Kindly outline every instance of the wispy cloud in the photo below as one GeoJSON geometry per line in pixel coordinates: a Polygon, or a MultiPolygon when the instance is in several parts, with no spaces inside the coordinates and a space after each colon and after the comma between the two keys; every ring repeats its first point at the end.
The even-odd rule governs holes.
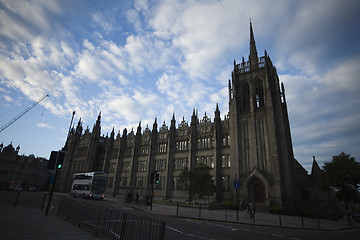
{"type": "Polygon", "coordinates": [[[37,126],[41,128],[45,128],[54,129],[54,127],[48,124],[44,123],[38,123],[37,126]]]}

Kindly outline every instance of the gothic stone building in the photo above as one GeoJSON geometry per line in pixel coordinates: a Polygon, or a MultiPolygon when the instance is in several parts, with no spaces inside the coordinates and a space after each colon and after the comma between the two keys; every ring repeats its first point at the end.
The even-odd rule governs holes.
{"type": "MultiPolygon", "coordinates": [[[[100,136],[101,113],[92,130],[87,129],[83,132],[81,120],[76,127],[71,130],[63,150],[68,154],[64,169],[59,175],[58,191],[66,192],[70,190],[73,174],[78,172],[103,171],[109,175],[107,193],[116,196],[121,196],[134,189],[144,195],[149,193],[151,172],[157,171],[160,175],[160,182],[155,188],[155,196],[164,199],[186,199],[187,195],[179,181],[179,174],[183,168],[191,168],[203,164],[209,165],[217,190],[213,200],[224,201],[235,199],[235,191],[233,185],[234,177],[240,181],[240,198],[264,204],[269,202],[282,206],[291,213],[303,201],[328,202],[328,194],[318,195],[315,174],[308,175],[302,166],[294,159],[284,86],[279,80],[276,70],[266,52],[263,57],[258,57],[252,26],[250,22],[250,53],[248,61],[234,62],[231,82],[229,79],[229,113],[221,120],[219,107],[216,106],[215,117],[212,121],[207,115],[199,119],[197,111],[193,110],[190,124],[184,120],[176,127],[174,114],[169,128],[164,122],[159,129],[156,117],[151,131],[147,126],[143,132],[140,122],[136,132],[124,129],[121,137],[119,132],[115,137],[114,128],[109,137],[100,136]]],[[[314,159],[315,173],[320,171],[314,159]]]]}
{"type": "Polygon", "coordinates": [[[29,188],[33,188],[35,190],[47,190],[46,186],[47,186],[48,175],[47,162],[45,158],[35,157],[32,153],[28,156],[23,155],[19,155],[20,145],[15,149],[11,143],[7,146],[4,147],[2,142],[0,145],[0,190],[9,190],[12,182],[21,182],[21,187],[25,190],[29,190],[29,188]]]}

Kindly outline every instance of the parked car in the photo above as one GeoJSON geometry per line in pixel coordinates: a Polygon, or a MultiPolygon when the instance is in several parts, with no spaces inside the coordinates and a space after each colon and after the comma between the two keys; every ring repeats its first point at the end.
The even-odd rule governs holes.
{"type": "Polygon", "coordinates": [[[18,191],[17,192],[23,191],[23,187],[19,186],[15,188],[14,191],[18,191]]]}
{"type": "Polygon", "coordinates": [[[36,191],[36,187],[34,186],[30,186],[28,191],[36,191]]]}

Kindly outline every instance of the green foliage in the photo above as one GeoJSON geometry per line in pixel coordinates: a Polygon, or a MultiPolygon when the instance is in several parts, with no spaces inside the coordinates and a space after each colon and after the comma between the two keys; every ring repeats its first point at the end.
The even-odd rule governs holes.
{"type": "Polygon", "coordinates": [[[209,209],[212,210],[218,210],[223,209],[226,207],[222,204],[216,203],[212,203],[210,204],[209,205],[209,209]]]}
{"type": "Polygon", "coordinates": [[[227,209],[231,209],[236,210],[237,209],[237,205],[235,201],[227,201],[225,205],[227,209]]]}
{"type": "Polygon", "coordinates": [[[189,195],[193,196],[197,196],[201,199],[206,196],[212,196],[215,191],[215,187],[213,182],[213,178],[210,174],[210,169],[208,166],[204,165],[200,165],[200,166],[193,168],[189,170],[187,168],[182,170],[181,174],[179,175],[179,179],[180,183],[189,194],[189,195]]]}
{"type": "Polygon", "coordinates": [[[359,202],[360,198],[359,199],[360,193],[359,194],[360,184],[360,163],[355,161],[355,158],[343,152],[337,156],[333,156],[332,162],[325,162],[321,176],[322,185],[328,188],[333,190],[337,199],[346,203],[353,202],[359,202]]]}
{"type": "Polygon", "coordinates": [[[282,206],[278,205],[275,205],[270,208],[270,213],[278,214],[282,212],[283,212],[284,208],[282,206]]]}

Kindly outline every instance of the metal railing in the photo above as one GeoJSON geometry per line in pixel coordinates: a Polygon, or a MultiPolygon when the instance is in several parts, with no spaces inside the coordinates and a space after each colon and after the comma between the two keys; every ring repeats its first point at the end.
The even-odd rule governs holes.
{"type": "Polygon", "coordinates": [[[150,239],[164,239],[165,227],[165,223],[163,222],[148,218],[137,216],[123,212],[117,209],[111,209],[89,204],[66,198],[62,198],[59,206],[57,215],[62,217],[80,227],[88,228],[96,234],[94,235],[101,235],[109,239],[129,239],[133,240],[150,239]]]}
{"type": "MultiPolygon", "coordinates": [[[[251,218],[244,210],[238,210],[224,208],[215,210],[209,208],[209,205],[203,204],[198,204],[194,205],[190,204],[185,204],[177,202],[177,203],[164,204],[154,203],[152,211],[155,213],[186,218],[203,219],[217,221],[233,222],[257,225],[276,226],[295,228],[310,229],[336,230],[348,228],[348,223],[345,217],[335,220],[327,219],[313,218],[302,216],[294,216],[279,214],[272,214],[262,211],[258,211],[255,213],[255,217],[251,218]]],[[[143,208],[135,204],[127,204],[137,208],[143,208]]],[[[360,225],[357,223],[353,222],[354,225],[360,225]]],[[[146,211],[150,211],[147,207],[146,211]]]]}
{"type": "Polygon", "coordinates": [[[13,191],[0,191],[0,204],[3,205],[8,205],[17,207],[18,206],[42,208],[44,205],[47,193],[43,192],[35,192],[21,191],[17,192],[13,191]]]}

